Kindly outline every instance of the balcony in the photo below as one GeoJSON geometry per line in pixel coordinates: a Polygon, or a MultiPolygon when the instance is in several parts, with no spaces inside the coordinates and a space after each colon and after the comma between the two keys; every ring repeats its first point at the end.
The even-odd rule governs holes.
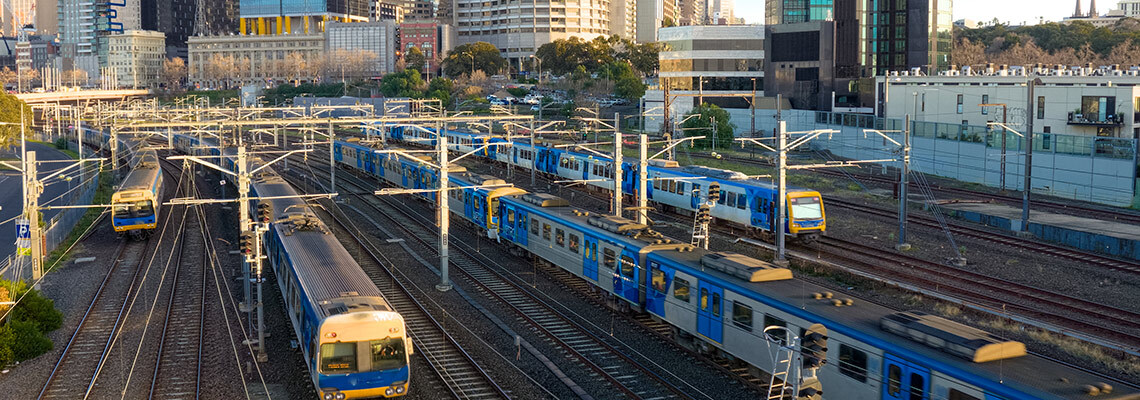
{"type": "Polygon", "coordinates": [[[1103,120],[1099,118],[1099,115],[1095,113],[1086,113],[1068,112],[1068,125],[1097,126],[1109,127],[1114,126],[1122,126],[1124,122],[1124,116],[1121,114],[1106,114],[1103,120]]]}

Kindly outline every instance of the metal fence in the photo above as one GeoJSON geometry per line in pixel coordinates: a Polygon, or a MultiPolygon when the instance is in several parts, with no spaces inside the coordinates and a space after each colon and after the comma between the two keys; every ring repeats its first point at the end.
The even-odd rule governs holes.
{"type": "MultiPolygon", "coordinates": [[[[1032,183],[1034,192],[1060,197],[1125,207],[1140,203],[1137,193],[1137,140],[1083,135],[1071,135],[1036,132],[1034,136],[1032,183]]],[[[1021,190],[1024,182],[1024,139],[1017,134],[990,127],[917,121],[912,123],[912,169],[925,173],[993,187],[1004,187],[1010,190],[1021,190]],[[1002,160],[1002,138],[1005,134],[1004,167],[1002,160]]],[[[903,121],[862,114],[850,114],[797,110],[781,112],[789,131],[805,131],[819,129],[836,129],[839,133],[812,141],[812,149],[829,151],[840,157],[855,159],[898,159],[897,146],[874,134],[863,133],[866,128],[885,131],[902,130],[903,121]]],[[[775,124],[774,110],[756,110],[756,127],[770,136],[775,124]]],[[[733,122],[738,126],[749,126],[751,116],[747,110],[730,110],[733,122]]],[[[886,133],[901,143],[901,133],[886,133]]]]}

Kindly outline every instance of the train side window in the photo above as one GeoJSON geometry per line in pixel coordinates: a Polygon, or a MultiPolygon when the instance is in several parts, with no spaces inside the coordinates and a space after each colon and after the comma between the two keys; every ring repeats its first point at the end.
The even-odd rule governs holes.
{"type": "Polygon", "coordinates": [[[621,274],[629,279],[634,279],[636,265],[635,261],[631,258],[627,256],[623,255],[621,258],[621,274]]]}
{"type": "Polygon", "coordinates": [[[603,263],[606,267],[617,270],[616,265],[617,260],[615,251],[606,247],[603,251],[603,263]]]}
{"type": "Polygon", "coordinates": [[[690,287],[688,281],[680,277],[676,277],[673,284],[674,288],[673,292],[673,296],[675,299],[683,301],[687,303],[690,301],[690,287]]]}
{"type": "Polygon", "coordinates": [[[663,181],[662,181],[655,179],[653,181],[653,188],[656,190],[661,190],[661,185],[663,181]]]}
{"type": "MultiPolygon", "coordinates": [[[[765,328],[772,326],[788,327],[786,321],[765,313],[763,322],[765,328]]],[[[775,330],[771,332],[771,336],[778,339],[782,341],[787,341],[786,331],[782,330],[775,330]]]]}
{"type": "Polygon", "coordinates": [[[705,288],[700,288],[700,300],[699,298],[700,305],[700,309],[707,311],[708,309],[708,290],[705,288]]]}
{"type": "Polygon", "coordinates": [[[659,267],[653,266],[651,272],[651,283],[653,290],[663,293],[666,291],[666,283],[665,274],[659,267]]]}
{"type": "Polygon", "coordinates": [[[543,223],[542,226],[542,235],[544,240],[550,241],[551,239],[551,227],[548,223],[543,223]]]}
{"type": "Polygon", "coordinates": [[[924,400],[925,381],[923,376],[915,373],[912,373],[910,377],[910,393],[909,400],[924,400]]]}
{"type": "Polygon", "coordinates": [[[726,205],[729,207],[736,207],[737,200],[736,195],[735,193],[728,192],[727,194],[726,192],[727,200],[726,205]]]}
{"type": "Polygon", "coordinates": [[[889,395],[893,397],[897,397],[901,390],[901,370],[899,366],[895,365],[890,365],[888,372],[888,385],[887,390],[889,395]]]}
{"type": "Polygon", "coordinates": [[[747,199],[746,195],[742,194],[738,194],[737,207],[739,209],[746,209],[747,207],[747,199]]]}
{"type": "Polygon", "coordinates": [[[752,331],[753,316],[753,312],[752,308],[737,301],[733,301],[733,321],[735,325],[750,332],[752,331]]]}
{"type": "Polygon", "coordinates": [[[513,209],[508,209],[507,216],[507,223],[512,226],[515,222],[515,213],[513,209]]]}
{"type": "Polygon", "coordinates": [[[720,194],[718,201],[718,204],[723,205],[725,205],[727,200],[727,191],[721,189],[720,194]]]}
{"type": "Polygon", "coordinates": [[[532,217],[531,224],[531,233],[537,236],[540,233],[538,232],[539,226],[539,222],[541,222],[537,219],[533,219],[532,217]]]}
{"type": "Polygon", "coordinates": [[[572,233],[569,236],[569,250],[577,254],[579,251],[579,237],[572,233]]]}
{"type": "Polygon", "coordinates": [[[948,400],[981,400],[977,397],[972,396],[964,393],[956,389],[950,389],[949,393],[948,400]]]}
{"type": "Polygon", "coordinates": [[[683,195],[686,191],[685,189],[687,185],[685,182],[680,182],[677,189],[676,194],[683,195]]]}
{"type": "Polygon", "coordinates": [[[562,229],[558,228],[555,233],[556,244],[560,246],[561,247],[565,247],[565,233],[562,229]]]}
{"type": "Polygon", "coordinates": [[[841,344],[839,348],[839,369],[841,373],[860,382],[866,382],[867,378],[867,356],[865,352],[844,344],[841,344]]]}
{"type": "Polygon", "coordinates": [[[712,293],[712,299],[711,312],[714,317],[721,317],[721,299],[719,293],[712,293]]]}

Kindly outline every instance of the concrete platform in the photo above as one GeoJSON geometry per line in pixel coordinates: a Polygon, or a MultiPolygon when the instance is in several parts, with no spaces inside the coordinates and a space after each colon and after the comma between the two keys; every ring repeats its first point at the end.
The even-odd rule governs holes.
{"type": "MultiPolygon", "coordinates": [[[[1126,223],[1035,211],[1031,210],[1028,230],[1036,237],[1046,241],[1064,244],[1076,248],[1140,261],[1140,226],[1126,223]]],[[[955,217],[991,226],[1016,232],[1021,230],[1021,209],[1004,205],[985,203],[958,203],[940,205],[955,217]]]]}

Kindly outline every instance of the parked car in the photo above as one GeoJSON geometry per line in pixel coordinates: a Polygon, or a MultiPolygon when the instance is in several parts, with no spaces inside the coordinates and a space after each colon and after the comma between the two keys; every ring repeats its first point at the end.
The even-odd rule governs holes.
{"type": "Polygon", "coordinates": [[[495,98],[495,99],[490,100],[490,104],[493,105],[507,106],[511,104],[508,100],[495,98]]]}

